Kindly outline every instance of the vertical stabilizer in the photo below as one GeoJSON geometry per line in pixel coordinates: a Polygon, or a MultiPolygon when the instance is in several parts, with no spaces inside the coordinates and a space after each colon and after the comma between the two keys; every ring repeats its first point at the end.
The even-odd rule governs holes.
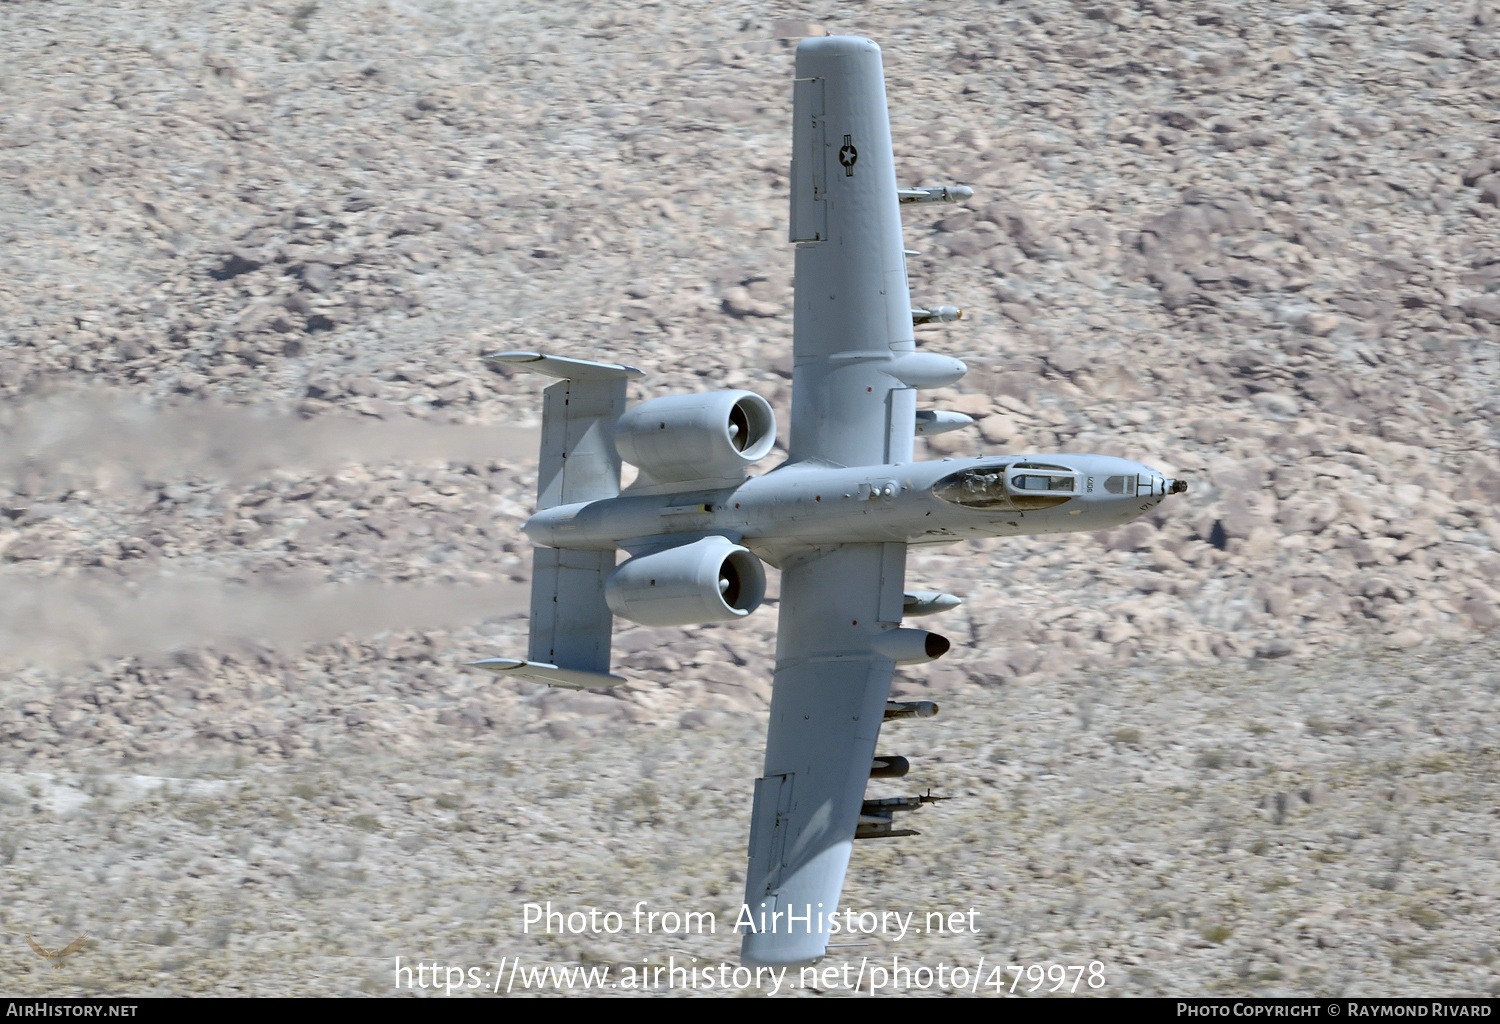
{"type": "Polygon", "coordinates": [[[628,366],[584,361],[527,352],[509,352],[484,357],[488,360],[562,379],[546,389],[538,485],[538,509],[619,495],[620,461],[613,442],[613,427],[625,409],[626,381],[644,376],[643,371],[628,366]]]}
{"type": "MultiPolygon", "coordinates": [[[[620,459],[613,440],[614,426],[625,409],[626,382],[644,374],[632,367],[547,356],[536,353],[515,352],[489,356],[485,358],[561,379],[545,390],[537,504],[539,509],[617,496],[620,489],[620,459]]],[[[538,547],[534,553],[528,663],[585,673],[608,674],[611,653],[612,615],[604,597],[604,582],[615,567],[615,551],[538,547]]]]}
{"type": "Polygon", "coordinates": [[[604,596],[604,582],[615,569],[615,552],[538,547],[534,550],[528,661],[576,670],[608,674],[611,660],[612,615],[604,596]]]}

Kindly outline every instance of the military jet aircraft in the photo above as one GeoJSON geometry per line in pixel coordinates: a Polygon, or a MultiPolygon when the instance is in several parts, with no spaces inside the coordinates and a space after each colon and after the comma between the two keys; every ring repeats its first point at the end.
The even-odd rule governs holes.
{"type": "Polygon", "coordinates": [[[879,46],[861,37],[803,39],[796,52],[790,233],[795,252],[794,367],[789,459],[769,473],[748,479],[745,468],[771,453],[777,431],[770,403],[748,390],[660,397],[626,408],[626,383],[642,373],[628,366],[515,351],[485,358],[559,379],[545,390],[537,511],[522,529],[536,543],[527,659],[492,658],[475,664],[497,673],[556,686],[597,689],[625,682],[609,672],[613,615],[656,627],[733,620],[752,614],[765,595],[764,562],[782,570],[778,642],[763,775],[754,786],[742,945],[745,964],[781,966],[811,963],[825,955],[854,839],[915,834],[892,826],[894,812],[918,807],[926,796],[865,800],[867,779],[905,774],[906,760],[875,752],[884,719],[932,715],[932,703],[889,701],[894,668],[938,659],[951,645],[939,634],[901,625],[904,618],[954,608],[957,597],[904,587],[909,546],[977,538],[1097,530],[1135,519],[1187,485],[1132,461],[1097,455],[1021,454],[914,462],[914,437],[968,426],[962,413],[917,410],[916,391],[953,384],[967,371],[959,359],[915,347],[913,323],[956,319],[952,307],[912,308],[899,212],[901,204],[956,201],[973,195],[968,187],[898,188],[879,46]],[[636,481],[621,492],[621,459],[638,468],[636,481]]]}

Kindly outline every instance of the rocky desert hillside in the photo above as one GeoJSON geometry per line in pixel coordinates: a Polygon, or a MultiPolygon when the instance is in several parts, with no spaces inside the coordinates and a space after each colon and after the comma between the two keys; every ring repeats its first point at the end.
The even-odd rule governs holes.
{"type": "Polygon", "coordinates": [[[1109,994],[1495,994],[1500,988],[1500,787],[1494,779],[1500,697],[1500,367],[1500,8],[1492,1],[1199,2],[1052,0],[731,8],[447,0],[89,5],[21,0],[0,6],[0,657],[0,914],[15,993],[391,994],[392,961],[620,965],[729,957],[774,639],[774,603],[736,628],[618,629],[615,668],[633,681],[607,696],[496,683],[463,663],[523,650],[540,380],[488,370],[479,355],[512,348],[618,360],[647,370],[633,396],[744,386],[789,413],[792,253],[785,241],[792,52],[799,35],[830,30],[881,42],[902,183],[973,185],[969,204],[906,213],[914,301],[963,306],[963,322],[918,330],[920,345],[965,359],[970,375],[924,404],[973,414],[978,428],[932,439],[924,456],[1087,450],[1135,458],[1192,482],[1148,520],[1100,535],[980,543],[913,553],[908,585],[956,592],[966,604],[933,622],[956,642],[944,661],[898,674],[897,692],[941,699],[942,718],[890,725],[889,741],[917,765],[904,785],[955,797],[911,819],[925,835],[857,849],[846,904],[917,911],[978,909],[979,934],[874,942],[848,952],[925,963],[1105,963],[1109,994]],[[519,927],[525,902],[628,911],[635,901],[723,914],[718,936],[538,936],[519,927]],[[92,942],[55,973],[24,944],[60,945],[87,929],[92,942]]]}

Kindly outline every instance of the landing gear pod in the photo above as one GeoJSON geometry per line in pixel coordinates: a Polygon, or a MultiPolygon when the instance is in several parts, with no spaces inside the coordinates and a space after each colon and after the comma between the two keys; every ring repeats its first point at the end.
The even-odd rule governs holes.
{"type": "Polygon", "coordinates": [[[874,651],[892,659],[898,665],[919,664],[935,660],[947,652],[951,645],[947,638],[935,633],[917,629],[899,628],[881,633],[873,641],[874,651]]]}
{"type": "Polygon", "coordinates": [[[614,614],[648,626],[673,626],[740,619],[759,606],[765,594],[765,575],[759,559],[747,549],[719,536],[713,536],[685,545],[630,559],[617,568],[605,582],[605,599],[614,614]]]}

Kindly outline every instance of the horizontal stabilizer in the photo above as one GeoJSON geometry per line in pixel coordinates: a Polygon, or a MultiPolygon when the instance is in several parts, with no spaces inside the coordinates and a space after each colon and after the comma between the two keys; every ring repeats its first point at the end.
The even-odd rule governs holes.
{"type": "Polygon", "coordinates": [[[584,690],[609,688],[626,683],[627,679],[612,674],[562,668],[551,664],[513,659],[491,658],[470,663],[470,667],[480,668],[494,673],[559,687],[584,690]]]}

